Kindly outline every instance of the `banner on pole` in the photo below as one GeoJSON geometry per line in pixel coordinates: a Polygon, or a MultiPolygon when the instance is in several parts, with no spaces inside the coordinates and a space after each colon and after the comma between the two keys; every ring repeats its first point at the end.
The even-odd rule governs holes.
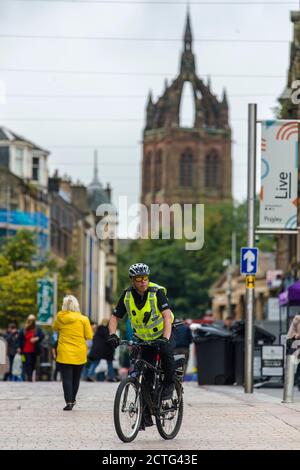
{"type": "Polygon", "coordinates": [[[260,215],[259,228],[294,230],[297,228],[297,212],[298,172],[298,137],[299,127],[297,122],[293,121],[262,121],[261,176],[260,209],[260,215]]]}
{"type": "Polygon", "coordinates": [[[40,324],[48,324],[46,325],[52,324],[54,314],[55,292],[55,281],[47,279],[39,279],[38,282],[38,315],[37,322],[40,324]]]}

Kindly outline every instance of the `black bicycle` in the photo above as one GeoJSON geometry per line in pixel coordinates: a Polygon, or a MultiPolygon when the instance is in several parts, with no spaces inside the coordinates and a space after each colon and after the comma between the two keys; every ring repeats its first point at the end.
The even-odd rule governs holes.
{"type": "Polygon", "coordinates": [[[161,398],[164,374],[161,368],[161,364],[159,352],[159,348],[162,343],[161,340],[142,342],[124,341],[119,344],[129,346],[133,367],[128,378],[124,379],[119,385],[116,394],[114,404],[114,422],[116,431],[119,438],[124,442],[130,442],[134,440],[139,431],[142,419],[143,412],[146,406],[155,419],[157,428],[160,435],[165,439],[173,439],[178,433],[180,429],[183,417],[183,388],[182,384],[184,372],[184,366],[185,360],[184,355],[179,355],[175,356],[176,368],[176,374],[175,385],[172,397],[166,401],[161,398]],[[142,349],[150,346],[157,348],[156,363],[153,365],[141,358],[142,349]],[[145,377],[145,373],[147,369],[154,372],[154,380],[150,387],[146,382],[145,377]]]}

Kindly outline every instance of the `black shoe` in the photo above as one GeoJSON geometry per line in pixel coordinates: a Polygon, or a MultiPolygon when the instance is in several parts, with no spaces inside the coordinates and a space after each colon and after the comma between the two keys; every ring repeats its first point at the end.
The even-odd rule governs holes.
{"type": "Polygon", "coordinates": [[[151,414],[147,414],[149,413],[145,414],[144,415],[142,419],[145,427],[149,427],[153,426],[153,422],[151,414]]]}
{"type": "Polygon", "coordinates": [[[76,400],[71,403],[72,407],[73,408],[76,404],[76,400]]]}
{"type": "Polygon", "coordinates": [[[66,411],[72,410],[73,406],[73,404],[71,403],[69,403],[62,409],[66,411]]]}
{"type": "Polygon", "coordinates": [[[139,431],[145,431],[145,426],[143,422],[143,421],[142,419],[139,429],[139,431]]]}
{"type": "Polygon", "coordinates": [[[163,400],[167,400],[171,399],[173,394],[174,388],[174,384],[172,383],[167,383],[165,384],[164,384],[162,393],[161,398],[163,400]]]}

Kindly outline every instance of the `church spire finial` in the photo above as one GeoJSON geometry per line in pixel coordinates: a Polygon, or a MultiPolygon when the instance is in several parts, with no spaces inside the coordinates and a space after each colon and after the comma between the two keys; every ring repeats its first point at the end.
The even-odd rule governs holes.
{"type": "Polygon", "coordinates": [[[98,152],[95,148],[94,153],[94,175],[93,182],[98,182],[98,152]]]}
{"type": "Polygon", "coordinates": [[[192,51],[192,40],[193,40],[192,36],[190,16],[189,6],[188,5],[186,20],[184,36],[184,49],[182,54],[181,63],[181,73],[195,73],[195,60],[194,55],[192,51]]]}
{"type": "Polygon", "coordinates": [[[187,51],[191,51],[192,49],[192,35],[190,21],[190,14],[189,3],[187,6],[187,13],[185,30],[184,39],[184,50],[187,51]]]}

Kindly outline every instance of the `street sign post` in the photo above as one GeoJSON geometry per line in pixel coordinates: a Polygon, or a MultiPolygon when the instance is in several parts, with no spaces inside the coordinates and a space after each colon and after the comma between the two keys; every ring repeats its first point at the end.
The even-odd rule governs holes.
{"type": "Polygon", "coordinates": [[[258,248],[243,247],[241,249],[240,264],[240,268],[241,274],[248,275],[255,275],[257,272],[258,252],[258,248]]]}
{"type": "MultiPolygon", "coordinates": [[[[255,244],[254,232],[255,230],[255,209],[256,187],[256,131],[257,109],[257,105],[253,103],[248,105],[248,154],[247,177],[247,243],[248,249],[244,256],[243,262],[246,262],[245,270],[247,275],[254,275],[257,268],[257,256],[256,258],[256,270],[255,268],[255,251],[253,251],[255,244]]],[[[253,367],[254,345],[254,313],[255,293],[254,284],[250,283],[249,288],[246,284],[246,312],[245,335],[245,371],[244,384],[245,393],[253,393],[253,367]]]]}
{"type": "Polygon", "coordinates": [[[246,288],[251,289],[255,289],[255,276],[249,275],[247,276],[246,277],[246,288]]]}

